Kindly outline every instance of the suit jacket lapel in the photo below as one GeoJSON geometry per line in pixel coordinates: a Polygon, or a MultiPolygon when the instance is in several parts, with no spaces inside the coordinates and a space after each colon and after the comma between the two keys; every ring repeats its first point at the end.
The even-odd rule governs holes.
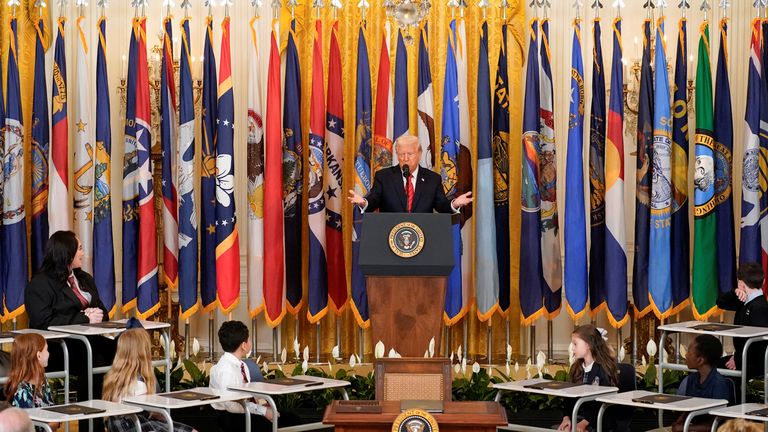
{"type": "Polygon", "coordinates": [[[62,290],[63,290],[65,295],[71,300],[78,305],[80,305],[80,301],[75,294],[72,288],[67,281],[64,281],[62,286],[62,290]]]}
{"type": "Polygon", "coordinates": [[[416,184],[414,193],[414,197],[412,207],[412,211],[415,211],[416,208],[423,191],[426,185],[426,179],[425,172],[426,168],[422,167],[418,167],[418,176],[416,180],[416,184]]]}

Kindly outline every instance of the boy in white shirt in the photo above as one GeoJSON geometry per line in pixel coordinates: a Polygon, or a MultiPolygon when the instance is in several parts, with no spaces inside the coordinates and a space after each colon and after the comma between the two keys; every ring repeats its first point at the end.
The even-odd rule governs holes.
{"type": "MultiPolygon", "coordinates": [[[[227,321],[222,324],[218,332],[218,336],[221,347],[225,352],[216,365],[211,368],[209,387],[227,391],[228,387],[250,382],[250,372],[247,364],[241,360],[251,352],[252,345],[250,341],[248,328],[241,321],[227,321]]],[[[265,419],[271,422],[274,416],[271,408],[258,404],[251,400],[247,402],[248,410],[252,417],[252,430],[261,430],[265,419]]],[[[243,406],[236,402],[212,403],[213,409],[225,411],[224,416],[229,422],[244,426],[243,406]]]]}

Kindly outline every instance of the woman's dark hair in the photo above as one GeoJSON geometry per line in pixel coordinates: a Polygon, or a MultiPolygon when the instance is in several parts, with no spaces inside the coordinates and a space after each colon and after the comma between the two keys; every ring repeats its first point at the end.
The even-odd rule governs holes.
{"type": "MultiPolygon", "coordinates": [[[[587,343],[594,360],[606,373],[610,380],[609,385],[616,386],[618,379],[618,370],[617,361],[610,348],[603,338],[601,333],[594,325],[586,324],[575,328],[572,334],[587,343]]],[[[572,365],[570,371],[570,375],[572,382],[581,382],[584,375],[583,367],[584,363],[584,359],[576,359],[572,365]]]]}
{"type": "Polygon", "coordinates": [[[71,231],[56,231],[48,240],[45,247],[43,262],[40,267],[40,272],[45,273],[54,279],[60,281],[65,281],[70,273],[70,266],[78,250],[79,242],[75,234],[71,231]]]}

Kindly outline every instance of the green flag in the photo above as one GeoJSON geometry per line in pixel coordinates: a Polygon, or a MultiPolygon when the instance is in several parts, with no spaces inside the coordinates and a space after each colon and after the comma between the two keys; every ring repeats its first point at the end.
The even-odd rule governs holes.
{"type": "Polygon", "coordinates": [[[698,320],[703,320],[716,311],[716,302],[718,295],[718,282],[716,254],[716,217],[714,211],[716,206],[714,181],[715,177],[713,126],[712,84],[709,51],[709,25],[706,21],[702,24],[698,50],[698,61],[696,79],[696,121],[694,193],[695,206],[694,217],[693,287],[692,291],[694,316],[698,320]]]}

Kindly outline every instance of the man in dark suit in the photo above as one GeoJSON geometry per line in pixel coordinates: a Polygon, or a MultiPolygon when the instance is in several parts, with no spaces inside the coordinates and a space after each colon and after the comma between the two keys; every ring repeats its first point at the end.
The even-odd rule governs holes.
{"type": "MultiPolygon", "coordinates": [[[[734,325],[768,327],[768,302],[762,290],[764,274],[761,264],[757,263],[745,263],[740,265],[737,275],[738,282],[736,290],[721,294],[717,301],[717,306],[722,309],[736,311],[734,318],[734,325]]],[[[732,370],[740,370],[750,378],[763,375],[764,366],[764,356],[767,345],[763,342],[751,344],[748,353],[747,364],[742,366],[742,354],[746,339],[742,338],[733,338],[735,352],[733,356],[725,357],[723,366],[732,370]]]]}
{"type": "Polygon", "coordinates": [[[350,202],[360,207],[362,211],[367,212],[378,210],[385,212],[416,213],[430,213],[434,211],[442,213],[458,212],[460,208],[472,202],[472,193],[468,192],[450,200],[446,196],[443,188],[441,176],[433,171],[419,166],[422,150],[416,136],[404,135],[395,142],[395,150],[399,164],[395,166],[379,170],[375,175],[372,188],[364,198],[354,190],[349,190],[349,198],[350,202]]]}

